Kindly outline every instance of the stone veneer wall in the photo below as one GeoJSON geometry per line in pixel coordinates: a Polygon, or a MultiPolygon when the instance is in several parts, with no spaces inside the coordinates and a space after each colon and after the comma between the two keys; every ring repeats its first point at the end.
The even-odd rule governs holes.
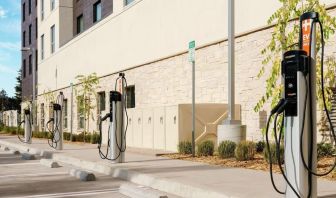
{"type": "MultiPolygon", "coordinates": [[[[181,55],[177,55],[169,58],[127,70],[125,74],[129,85],[135,85],[136,103],[136,109],[174,105],[184,103],[191,103],[191,66],[188,60],[188,54],[186,53],[181,55]]],[[[268,28],[242,36],[236,39],[236,94],[236,103],[241,105],[242,124],[247,125],[247,139],[258,140],[262,138],[259,120],[264,119],[258,112],[254,112],[253,108],[265,91],[265,87],[266,75],[258,80],[257,75],[262,65],[262,56],[260,52],[267,44],[271,38],[272,28],[268,28]]],[[[227,70],[227,41],[224,41],[196,50],[196,103],[227,103],[227,78],[228,74],[227,70]]],[[[100,88],[96,92],[106,91],[106,109],[108,109],[108,92],[114,89],[114,83],[118,73],[100,78],[100,88]]],[[[326,45],[326,57],[336,53],[335,46],[335,37],[334,35],[326,45]]],[[[68,100],[68,119],[70,122],[70,102],[71,88],[66,88],[62,90],[68,100]]],[[[74,120],[73,129],[77,132],[77,114],[74,93],[74,99],[73,116],[74,120]]],[[[90,131],[97,130],[96,121],[91,121],[90,126],[90,131]]],[[[38,96],[38,103],[46,102],[43,96],[38,96]]],[[[269,113],[269,102],[263,110],[269,113]]],[[[47,105],[45,105],[45,114],[48,115],[47,105]]],[[[268,66],[265,73],[268,74],[270,68],[268,66]]],[[[330,14],[335,15],[334,9],[330,14]]],[[[69,129],[64,130],[69,132],[69,129]]]]}

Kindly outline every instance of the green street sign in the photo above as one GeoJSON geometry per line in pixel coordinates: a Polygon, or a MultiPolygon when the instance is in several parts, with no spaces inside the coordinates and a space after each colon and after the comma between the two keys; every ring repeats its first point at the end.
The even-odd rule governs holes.
{"type": "Polygon", "coordinates": [[[195,41],[191,41],[190,43],[189,41],[189,62],[195,62],[195,51],[196,45],[195,41]]]}

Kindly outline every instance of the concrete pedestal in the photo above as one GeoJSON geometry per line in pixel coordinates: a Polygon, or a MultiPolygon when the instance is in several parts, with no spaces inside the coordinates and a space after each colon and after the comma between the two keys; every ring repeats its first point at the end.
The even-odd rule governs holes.
{"type": "Polygon", "coordinates": [[[218,125],[217,130],[217,141],[218,145],[223,141],[228,140],[238,143],[241,141],[246,140],[246,125],[236,124],[221,124],[223,125],[218,125]]]}

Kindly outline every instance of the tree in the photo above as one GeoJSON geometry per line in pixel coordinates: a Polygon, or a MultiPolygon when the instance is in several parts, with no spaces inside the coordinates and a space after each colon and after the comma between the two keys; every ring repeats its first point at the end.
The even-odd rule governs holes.
{"type": "Polygon", "coordinates": [[[22,100],[22,71],[21,68],[18,72],[18,76],[16,77],[17,83],[15,87],[15,99],[19,101],[21,104],[22,100]]]}
{"type": "MultiPolygon", "coordinates": [[[[277,10],[268,20],[268,25],[275,24],[271,39],[267,46],[261,52],[265,57],[262,62],[263,66],[258,75],[258,79],[265,74],[265,66],[271,66],[270,72],[267,77],[266,84],[266,91],[255,106],[253,111],[257,112],[260,111],[267,101],[271,100],[271,106],[274,107],[281,97],[283,88],[279,79],[281,78],[280,71],[280,66],[282,54],[284,51],[295,48],[299,41],[299,22],[297,19],[304,13],[310,11],[315,11],[319,13],[321,22],[323,23],[324,37],[326,42],[335,33],[336,27],[336,18],[328,15],[325,6],[320,3],[319,0],[278,0],[282,3],[282,7],[277,10]]],[[[336,64],[334,56],[329,56],[325,58],[325,66],[324,76],[326,99],[327,105],[330,110],[331,107],[331,99],[333,95],[332,89],[335,85],[335,66],[336,64]]],[[[321,36],[318,30],[317,33],[317,48],[316,52],[317,58],[316,66],[317,70],[317,100],[320,109],[323,109],[323,104],[321,91],[320,66],[320,62],[321,58],[319,54],[321,47],[320,40],[321,36]]],[[[278,125],[280,127],[280,119],[278,125]]]]}
{"type": "Polygon", "coordinates": [[[7,110],[7,102],[8,104],[7,97],[8,99],[7,93],[3,88],[0,92],[0,111],[4,111],[7,110]]]}
{"type": "Polygon", "coordinates": [[[79,82],[76,88],[77,110],[79,114],[84,116],[84,143],[85,141],[85,135],[87,131],[88,133],[89,127],[89,123],[90,115],[92,120],[94,120],[94,117],[92,111],[95,107],[95,104],[97,104],[93,102],[98,100],[97,99],[96,89],[100,87],[98,86],[99,82],[99,78],[98,78],[96,73],[93,73],[86,76],[82,75],[78,75],[76,78],[79,82]]]}

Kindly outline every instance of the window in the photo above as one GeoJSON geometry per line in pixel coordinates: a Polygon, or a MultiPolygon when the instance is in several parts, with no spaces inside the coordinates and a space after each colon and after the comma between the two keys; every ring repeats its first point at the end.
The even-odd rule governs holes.
{"type": "Polygon", "coordinates": [[[55,6],[55,0],[51,0],[51,11],[54,10],[55,6]]]}
{"type": "Polygon", "coordinates": [[[22,41],[22,46],[25,47],[26,45],[26,33],[24,30],[23,34],[22,38],[23,36],[22,41]]]}
{"type": "Polygon", "coordinates": [[[103,110],[104,112],[106,108],[106,97],[105,92],[99,92],[98,95],[98,110],[99,116],[103,110]]]}
{"type": "Polygon", "coordinates": [[[31,3],[32,5],[31,0],[29,0],[28,2],[29,6],[28,4],[29,9],[28,7],[29,11],[29,15],[30,15],[32,10],[31,7],[32,9],[31,5],[31,3]]]}
{"type": "Polygon", "coordinates": [[[124,5],[126,6],[132,3],[134,0],[124,0],[124,5]]]}
{"type": "Polygon", "coordinates": [[[41,12],[41,20],[44,20],[44,0],[41,0],[41,6],[40,4],[41,8],[40,7],[41,11],[40,9],[41,12]]]}
{"type": "Polygon", "coordinates": [[[93,6],[93,22],[96,22],[101,20],[102,12],[102,7],[101,2],[100,0],[96,2],[93,6]]]}
{"type": "Polygon", "coordinates": [[[81,33],[82,31],[83,33],[84,27],[83,15],[81,15],[77,17],[77,34],[81,33]]]}
{"type": "Polygon", "coordinates": [[[23,3],[22,8],[22,19],[23,23],[25,20],[25,12],[26,14],[25,9],[26,9],[25,6],[26,8],[25,3],[23,3]]]}
{"type": "Polygon", "coordinates": [[[126,107],[129,108],[135,108],[135,86],[130,86],[126,87],[126,107]]]}
{"type": "Polygon", "coordinates": [[[32,73],[32,55],[29,55],[29,75],[33,74],[32,73]]]}
{"type": "Polygon", "coordinates": [[[35,71],[39,70],[38,69],[38,50],[35,50],[35,71]]]}
{"type": "Polygon", "coordinates": [[[27,77],[26,76],[26,61],[24,58],[23,63],[23,78],[27,77]]]}
{"type": "Polygon", "coordinates": [[[66,99],[64,99],[62,109],[63,107],[63,125],[64,123],[63,127],[65,128],[68,128],[68,100],[66,99]]]}
{"type": "Polygon", "coordinates": [[[45,122],[45,114],[44,107],[44,103],[41,103],[40,107],[41,117],[40,123],[41,121],[40,125],[41,123],[41,130],[44,131],[45,129],[44,130],[45,122]]]}
{"type": "Polygon", "coordinates": [[[50,28],[51,36],[50,34],[51,42],[51,53],[54,53],[55,51],[55,25],[54,25],[50,28]]]}
{"type": "Polygon", "coordinates": [[[35,37],[37,40],[38,36],[38,21],[36,16],[35,21],[35,37]]]}
{"type": "Polygon", "coordinates": [[[78,125],[78,129],[84,129],[84,124],[85,120],[84,115],[84,108],[83,110],[84,102],[84,97],[82,96],[78,96],[77,101],[78,101],[77,104],[78,125]]]}
{"type": "Polygon", "coordinates": [[[44,58],[44,33],[41,37],[41,60],[45,59],[44,58]]]}
{"type": "Polygon", "coordinates": [[[32,26],[30,23],[29,28],[29,33],[28,31],[29,35],[29,45],[31,45],[32,40],[31,36],[32,38],[32,26]]]}

